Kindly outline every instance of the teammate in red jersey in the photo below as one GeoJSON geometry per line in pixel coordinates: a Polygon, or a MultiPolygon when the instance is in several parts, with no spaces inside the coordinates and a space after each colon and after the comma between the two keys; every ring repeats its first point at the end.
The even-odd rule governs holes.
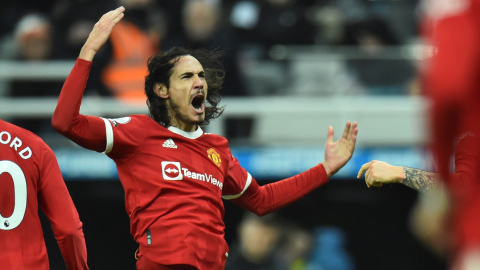
{"type": "MultiPolygon", "coordinates": [[[[472,184],[465,187],[459,186],[449,174],[449,164],[455,139],[462,130],[468,130],[476,134],[480,134],[480,126],[478,122],[480,118],[480,14],[480,0],[449,0],[437,1],[425,1],[424,35],[426,42],[434,48],[434,54],[423,73],[424,84],[427,95],[432,101],[430,116],[432,144],[438,169],[450,190],[452,203],[452,227],[455,241],[452,252],[453,267],[457,269],[480,269],[480,183],[477,179],[480,172],[480,160],[476,160],[471,174],[472,184]]],[[[480,152],[480,144],[469,145],[474,152],[480,152]]]]}
{"type": "Polygon", "coordinates": [[[347,123],[341,139],[333,143],[333,128],[329,128],[324,161],[306,172],[271,184],[260,186],[232,155],[225,138],[212,134],[204,133],[201,127],[222,113],[222,108],[217,107],[220,100],[219,92],[224,73],[219,62],[219,54],[202,50],[193,51],[177,48],[149,59],[145,88],[150,115],[136,115],[115,119],[107,119],[79,114],[81,100],[95,53],[103,46],[115,24],[123,18],[124,7],[105,13],[94,27],[82,49],[75,65],[64,85],[52,121],[53,128],[85,148],[106,153],[116,164],[120,179],[125,191],[125,202],[131,225],[131,233],[139,244],[137,269],[197,269],[202,270],[223,269],[229,252],[224,236],[224,208],[222,198],[229,200],[258,215],[265,215],[293,202],[323,184],[351,158],[354,150],[358,129],[356,124],[347,123]]]}
{"type": "Polygon", "coordinates": [[[53,152],[39,137],[28,131],[4,121],[0,119],[0,261],[0,269],[5,270],[49,270],[49,262],[41,225],[38,214],[39,205],[49,220],[68,269],[88,269],[86,246],[81,223],[78,214],[66,187],[53,152]]]}

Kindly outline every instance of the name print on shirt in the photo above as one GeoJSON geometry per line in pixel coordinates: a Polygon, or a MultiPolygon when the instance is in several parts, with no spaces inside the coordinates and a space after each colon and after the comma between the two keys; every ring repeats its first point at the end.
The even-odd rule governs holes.
{"type": "Polygon", "coordinates": [[[179,162],[165,161],[161,161],[162,168],[162,172],[164,180],[183,180],[184,177],[195,180],[202,181],[209,183],[222,189],[224,184],[218,180],[219,179],[214,178],[211,174],[194,172],[186,168],[182,168],[179,162]]]}
{"type": "Polygon", "coordinates": [[[22,148],[24,149],[21,148],[23,143],[21,139],[17,137],[12,138],[12,137],[10,133],[6,131],[2,131],[1,133],[0,131],[0,144],[7,145],[16,151],[19,155],[21,157],[24,159],[29,159],[32,155],[32,151],[29,146],[22,148]]]}

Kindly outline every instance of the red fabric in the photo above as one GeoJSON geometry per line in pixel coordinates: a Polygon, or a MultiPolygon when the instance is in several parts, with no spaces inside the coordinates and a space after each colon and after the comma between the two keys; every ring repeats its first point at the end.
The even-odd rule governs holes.
{"type": "Polygon", "coordinates": [[[194,267],[189,265],[164,265],[158,264],[154,262],[143,256],[138,259],[138,260],[136,264],[136,269],[139,270],[196,270],[198,269],[194,267]]]}
{"type": "Polygon", "coordinates": [[[478,142],[480,111],[480,37],[480,0],[453,0],[449,1],[429,1],[430,5],[425,8],[429,15],[425,18],[424,36],[428,42],[434,46],[436,53],[428,65],[424,75],[427,96],[432,100],[432,106],[430,112],[431,130],[432,138],[431,143],[437,167],[453,195],[453,206],[452,210],[456,252],[474,245],[480,245],[480,183],[478,179],[480,164],[478,156],[480,152],[480,143],[478,142]],[[467,131],[477,135],[460,140],[456,155],[456,173],[449,175],[449,161],[454,148],[454,141],[463,131],[467,131]]]}
{"type": "Polygon", "coordinates": [[[320,164],[315,167],[305,172],[287,179],[261,186],[260,186],[255,182],[253,182],[244,194],[237,199],[231,201],[258,215],[265,215],[277,210],[301,198],[318,187],[329,181],[325,170],[322,164],[320,164]]]}
{"type": "Polygon", "coordinates": [[[256,211],[261,214],[273,211],[292,202],[327,181],[327,175],[321,165],[297,177],[266,186],[263,192],[259,192],[258,184],[240,165],[232,155],[225,138],[211,134],[206,134],[200,129],[192,133],[187,133],[173,127],[165,128],[146,115],[135,115],[118,119],[107,120],[107,128],[112,130],[113,136],[106,139],[106,128],[103,119],[79,115],[79,107],[90,66],[89,62],[79,59],[64,85],[52,122],[54,127],[61,133],[84,147],[97,151],[104,151],[109,143],[113,143],[112,149],[107,155],[115,161],[121,182],[124,188],[126,209],[131,221],[131,233],[139,244],[141,254],[153,262],[164,265],[185,264],[196,266],[199,270],[210,269],[223,269],[229,249],[224,238],[224,209],[222,196],[229,198],[249,194],[244,200],[234,200],[251,211],[256,211]]]}
{"type": "Polygon", "coordinates": [[[78,58],[70,74],[78,74],[78,76],[68,76],[65,82],[59,97],[59,101],[54,112],[52,119],[52,126],[61,134],[69,138],[76,143],[83,147],[99,152],[103,152],[106,148],[106,144],[105,125],[102,119],[96,117],[86,116],[79,114],[82,97],[85,89],[92,62],[78,58]]]}
{"type": "MultiPolygon", "coordinates": [[[[434,46],[436,54],[428,65],[425,75],[426,92],[433,102],[431,112],[432,133],[433,137],[432,145],[435,152],[439,171],[444,177],[448,179],[448,165],[453,149],[453,143],[461,130],[477,131],[475,126],[476,116],[480,114],[480,106],[477,105],[480,100],[480,93],[478,89],[480,85],[480,45],[480,0],[459,0],[458,3],[469,2],[469,6],[456,9],[456,12],[447,13],[438,11],[425,19],[430,27],[425,27],[426,31],[425,35],[427,42],[434,46]]],[[[430,1],[434,3],[438,1],[430,1]]]]}
{"type": "Polygon", "coordinates": [[[42,229],[38,215],[39,205],[49,220],[68,269],[88,269],[86,247],[81,223],[78,214],[65,185],[53,151],[38,137],[30,132],[0,120],[0,167],[4,173],[0,173],[0,212],[9,224],[7,228],[3,219],[0,229],[0,269],[25,270],[32,269],[50,269],[42,229]],[[19,193],[23,182],[22,175],[24,175],[26,182],[26,193],[19,193]],[[21,204],[26,201],[25,213],[22,218],[21,204]],[[19,217],[19,224],[13,220],[15,216],[19,217]],[[20,172],[15,172],[16,165],[20,168],[20,172]],[[7,162],[11,162],[9,167],[5,166],[7,162]]]}

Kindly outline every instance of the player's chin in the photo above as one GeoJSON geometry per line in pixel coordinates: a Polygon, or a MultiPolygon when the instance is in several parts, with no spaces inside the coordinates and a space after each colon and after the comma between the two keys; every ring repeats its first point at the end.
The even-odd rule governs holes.
{"type": "Polygon", "coordinates": [[[192,119],[191,118],[193,124],[199,125],[203,123],[205,119],[205,114],[203,113],[195,115],[192,119]]]}

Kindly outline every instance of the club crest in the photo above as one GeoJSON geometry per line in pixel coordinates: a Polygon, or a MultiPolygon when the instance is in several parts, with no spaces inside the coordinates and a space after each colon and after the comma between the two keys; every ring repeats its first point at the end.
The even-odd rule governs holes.
{"type": "Polygon", "coordinates": [[[221,158],[220,154],[217,153],[215,149],[211,148],[207,151],[208,158],[209,157],[217,167],[221,167],[221,158]]]}

